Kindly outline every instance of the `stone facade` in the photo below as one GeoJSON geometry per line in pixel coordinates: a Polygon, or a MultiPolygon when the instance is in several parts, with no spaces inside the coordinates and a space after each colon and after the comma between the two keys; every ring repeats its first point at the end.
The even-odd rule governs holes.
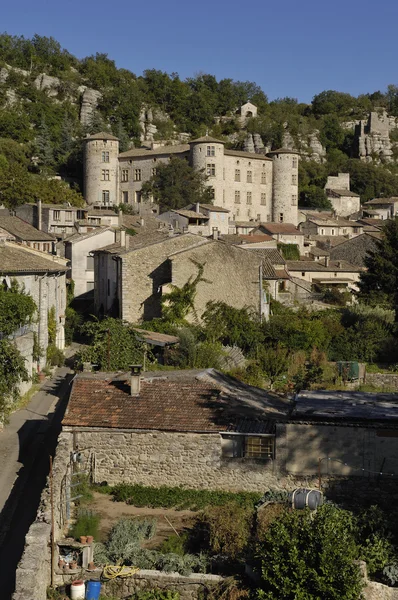
{"type": "Polygon", "coordinates": [[[130,203],[139,211],[142,204],[141,195],[142,184],[153,176],[159,164],[166,163],[174,156],[187,159],[194,169],[203,169],[208,177],[206,185],[213,189],[214,204],[229,209],[234,220],[245,220],[270,221],[275,220],[297,224],[298,174],[298,155],[295,150],[285,150],[271,153],[268,157],[261,153],[239,152],[226,149],[223,142],[207,136],[179,146],[164,146],[151,150],[143,149],[135,149],[119,154],[118,141],[104,132],[85,139],[85,199],[88,204],[111,204],[130,203]],[[102,180],[107,170],[106,181],[102,180]],[[104,197],[104,191],[110,192],[104,197]],[[104,155],[109,162],[104,162],[104,155]],[[103,153],[109,152],[109,156],[103,153]]]}
{"type": "Polygon", "coordinates": [[[326,195],[332,206],[336,216],[343,217],[349,217],[349,216],[359,212],[361,207],[360,200],[360,196],[350,191],[350,177],[349,173],[338,173],[338,176],[328,176],[325,188],[326,195]]]}
{"type": "Polygon", "coordinates": [[[380,373],[366,373],[366,383],[377,388],[381,390],[384,388],[391,390],[398,391],[398,374],[380,373]]]}

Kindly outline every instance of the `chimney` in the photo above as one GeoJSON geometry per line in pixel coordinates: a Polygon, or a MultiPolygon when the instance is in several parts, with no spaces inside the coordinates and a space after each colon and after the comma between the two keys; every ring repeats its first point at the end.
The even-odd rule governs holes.
{"type": "Polygon", "coordinates": [[[218,240],[218,229],[217,227],[213,227],[212,230],[212,236],[213,240],[218,240]]]}
{"type": "Polygon", "coordinates": [[[116,232],[117,236],[116,241],[119,242],[120,242],[121,247],[125,247],[126,243],[126,233],[125,229],[122,229],[116,232]]]}
{"type": "Polygon", "coordinates": [[[325,267],[328,267],[329,266],[330,258],[329,256],[325,256],[325,267]]]}
{"type": "Polygon", "coordinates": [[[144,218],[142,217],[140,217],[140,226],[143,227],[145,223],[144,220],[144,218]]]}
{"type": "Polygon", "coordinates": [[[131,369],[130,384],[130,395],[133,396],[138,396],[140,392],[140,380],[142,365],[133,365],[130,367],[131,369]]]}
{"type": "Polygon", "coordinates": [[[124,239],[124,243],[121,243],[122,247],[124,246],[124,247],[127,251],[129,248],[129,242],[130,236],[124,231],[125,234],[124,239]]]}
{"type": "Polygon", "coordinates": [[[42,202],[39,198],[37,201],[37,229],[41,231],[42,231],[42,202]]]}
{"type": "Polygon", "coordinates": [[[121,209],[119,209],[118,214],[118,225],[121,226],[123,225],[123,213],[121,209]]]}
{"type": "Polygon", "coordinates": [[[198,201],[196,204],[195,211],[196,213],[200,213],[200,205],[198,201]]]}
{"type": "Polygon", "coordinates": [[[340,261],[339,260],[337,264],[338,268],[342,268],[342,262],[340,261]]]}

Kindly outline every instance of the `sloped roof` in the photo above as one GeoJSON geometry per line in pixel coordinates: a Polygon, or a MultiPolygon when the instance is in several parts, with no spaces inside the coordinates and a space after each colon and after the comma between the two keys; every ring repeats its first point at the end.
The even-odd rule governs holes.
{"type": "Polygon", "coordinates": [[[300,153],[297,151],[292,149],[284,148],[281,148],[268,152],[268,154],[295,154],[299,155],[300,153]]]}
{"type": "Polygon", "coordinates": [[[205,204],[201,203],[199,204],[200,208],[203,208],[211,212],[215,212],[228,213],[231,211],[222,207],[210,204],[205,204]]]}
{"type": "Polygon", "coordinates": [[[50,234],[41,231],[20,218],[16,216],[4,216],[0,215],[0,228],[5,230],[18,239],[25,241],[31,241],[44,242],[49,241],[53,242],[57,239],[50,234]]]}
{"type": "Polygon", "coordinates": [[[327,267],[321,263],[317,261],[306,260],[294,261],[290,261],[286,261],[287,268],[289,271],[316,272],[358,272],[362,270],[362,269],[344,260],[338,261],[332,259],[327,267]]]}
{"type": "Polygon", "coordinates": [[[134,397],[130,396],[129,374],[118,375],[113,373],[79,374],[74,381],[67,410],[63,422],[63,426],[108,428],[142,430],[156,430],[182,432],[202,432],[213,433],[236,430],[242,419],[249,419],[254,422],[266,420],[271,417],[285,415],[289,408],[289,404],[262,390],[245,384],[211,369],[203,372],[184,372],[180,378],[179,371],[156,374],[146,373],[141,377],[140,394],[134,397]]]}
{"type": "Polygon", "coordinates": [[[270,261],[272,265],[284,265],[287,263],[286,262],[281,253],[275,248],[263,248],[258,250],[259,253],[270,261]]]}
{"type": "Polygon", "coordinates": [[[98,132],[100,133],[93,134],[86,137],[85,140],[108,140],[119,141],[119,138],[108,132],[98,132]]]}
{"type": "Polygon", "coordinates": [[[203,136],[191,141],[190,144],[199,143],[214,143],[225,144],[225,142],[214,137],[206,135],[207,136],[203,136]]]}
{"type": "Polygon", "coordinates": [[[119,154],[119,158],[143,158],[160,155],[178,154],[182,154],[190,150],[189,144],[182,144],[179,145],[162,146],[152,150],[148,150],[144,148],[131,149],[125,152],[119,154]]]}
{"type": "Polygon", "coordinates": [[[293,224],[288,223],[262,222],[259,227],[272,234],[279,234],[277,233],[285,234],[304,235],[302,231],[301,231],[293,224]]]}
{"type": "Polygon", "coordinates": [[[9,273],[20,273],[29,272],[33,273],[52,272],[64,272],[68,270],[65,266],[55,261],[55,256],[53,260],[43,253],[43,256],[28,249],[11,243],[0,244],[0,272],[4,274],[9,273]]]}
{"type": "Polygon", "coordinates": [[[377,247],[376,239],[370,235],[365,233],[346,241],[331,249],[330,256],[332,260],[343,260],[360,267],[365,267],[365,258],[369,251],[374,251],[377,247]]]}
{"type": "Polygon", "coordinates": [[[238,151],[227,149],[224,150],[224,155],[230,156],[234,156],[239,157],[264,161],[264,162],[268,161],[272,161],[272,159],[268,158],[266,155],[262,154],[255,153],[243,151],[238,151]]]}
{"type": "Polygon", "coordinates": [[[392,197],[388,198],[375,198],[368,201],[363,204],[365,205],[382,205],[391,204],[397,202],[398,202],[398,197],[392,197]]]}
{"type": "Polygon", "coordinates": [[[112,231],[112,228],[108,226],[109,227],[100,227],[92,231],[87,232],[83,233],[76,232],[67,237],[62,241],[65,242],[76,243],[96,236],[108,231],[112,231]]]}
{"type": "Polygon", "coordinates": [[[343,189],[339,189],[327,188],[326,190],[326,194],[330,193],[340,197],[360,197],[360,195],[356,193],[349,190],[343,189]]]}

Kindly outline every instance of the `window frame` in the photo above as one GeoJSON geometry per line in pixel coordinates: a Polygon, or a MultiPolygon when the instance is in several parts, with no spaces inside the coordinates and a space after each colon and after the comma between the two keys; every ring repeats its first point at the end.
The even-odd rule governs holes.
{"type": "Polygon", "coordinates": [[[239,169],[235,169],[235,180],[236,182],[240,182],[241,180],[241,170],[239,169]]]}
{"type": "Polygon", "coordinates": [[[101,181],[110,181],[110,170],[108,169],[101,169],[101,181]]]}
{"type": "Polygon", "coordinates": [[[216,176],[215,163],[207,163],[206,166],[206,175],[209,177],[214,177],[216,176]]]}
{"type": "Polygon", "coordinates": [[[105,163],[109,163],[110,161],[110,155],[109,151],[102,151],[102,162],[105,163]]]}
{"type": "Polygon", "coordinates": [[[247,176],[246,181],[248,183],[253,183],[253,174],[252,170],[248,170],[247,172],[247,176]]]}
{"type": "Polygon", "coordinates": [[[125,168],[122,168],[121,171],[121,182],[124,183],[129,181],[129,169],[125,168]]]}
{"type": "Polygon", "coordinates": [[[215,155],[215,146],[208,145],[207,148],[206,156],[210,157],[214,157],[215,155]]]}
{"type": "Polygon", "coordinates": [[[141,168],[135,168],[134,171],[134,176],[133,181],[138,182],[142,181],[142,172],[141,168]]]}

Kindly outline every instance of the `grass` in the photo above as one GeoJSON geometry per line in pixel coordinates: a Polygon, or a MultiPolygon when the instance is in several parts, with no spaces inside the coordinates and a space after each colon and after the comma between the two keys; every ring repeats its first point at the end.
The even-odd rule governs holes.
{"type": "Polygon", "coordinates": [[[34,395],[40,390],[41,384],[34,384],[25,394],[20,397],[18,401],[14,404],[13,408],[13,412],[20,410],[26,407],[29,403],[34,395]]]}
{"type": "Polygon", "coordinates": [[[162,508],[173,508],[179,510],[187,509],[194,510],[200,510],[209,506],[222,506],[232,502],[242,507],[252,508],[256,503],[261,498],[262,494],[253,492],[239,492],[235,493],[222,491],[186,489],[179,487],[170,487],[166,486],[154,487],[144,486],[136,484],[127,484],[123,483],[113,487],[107,486],[101,486],[96,488],[99,492],[112,494],[114,501],[127,503],[139,507],[162,508]]]}

